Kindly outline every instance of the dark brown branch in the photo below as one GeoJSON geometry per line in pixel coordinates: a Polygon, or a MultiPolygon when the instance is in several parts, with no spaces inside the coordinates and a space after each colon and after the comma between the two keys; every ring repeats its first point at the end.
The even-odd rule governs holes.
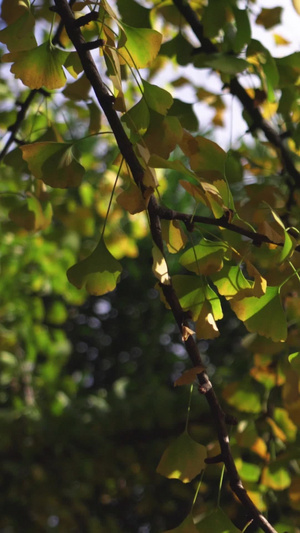
{"type": "MultiPolygon", "coordinates": [[[[85,73],[93,88],[99,103],[102,108],[111,127],[120,150],[130,169],[133,177],[137,185],[144,191],[143,179],[144,171],[138,160],[116,112],[109,94],[99,74],[90,52],[83,47],[85,42],[80,30],[76,25],[73,13],[66,0],[55,0],[57,11],[60,15],[70,38],[78,53],[85,73]]],[[[277,533],[253,504],[242,484],[235,465],[230,448],[229,439],[226,423],[226,415],[222,410],[206,372],[198,374],[199,387],[206,397],[216,424],[221,453],[230,478],[230,485],[253,519],[266,533],[277,533]]],[[[185,324],[186,318],[172,285],[161,284],[164,295],[171,309],[180,331],[185,324]]],[[[157,203],[155,198],[152,194],[148,205],[151,233],[154,241],[163,253],[163,243],[161,233],[160,219],[157,210],[157,203]]],[[[189,336],[185,343],[185,347],[194,366],[204,366],[196,343],[193,337],[189,336]]]]}
{"type": "Polygon", "coordinates": [[[16,141],[15,136],[21,125],[26,115],[26,113],[35,96],[39,91],[35,89],[30,91],[24,102],[21,104],[15,121],[7,130],[11,132],[8,139],[5,144],[0,154],[0,161],[3,159],[11,145],[13,143],[16,141]]]}
{"type": "Polygon", "coordinates": [[[91,12],[76,19],[76,23],[75,21],[77,27],[81,27],[89,23],[89,22],[98,20],[99,14],[97,11],[91,11],[91,12]]]}
{"type": "MultiPolygon", "coordinates": [[[[255,105],[253,100],[239,82],[237,78],[232,78],[229,86],[230,92],[238,98],[245,109],[253,120],[253,129],[261,129],[270,143],[278,150],[283,167],[286,171],[293,179],[297,188],[300,187],[300,174],[296,168],[291,153],[284,143],[281,137],[270,124],[262,116],[260,111],[255,105]]],[[[203,27],[196,13],[190,6],[186,0],[173,0],[174,4],[193,30],[201,45],[201,50],[206,53],[214,53],[218,51],[217,47],[208,39],[204,37],[203,27]]]]}
{"type": "MultiPolygon", "coordinates": [[[[257,246],[261,245],[263,243],[271,244],[279,246],[283,246],[284,242],[275,242],[265,235],[260,233],[245,229],[228,221],[228,219],[225,215],[219,218],[215,218],[198,215],[193,215],[180,212],[167,208],[163,206],[157,205],[157,213],[160,219],[171,220],[179,220],[185,223],[186,226],[194,228],[195,223],[200,223],[224,228],[246,237],[252,240],[253,244],[257,246]]],[[[300,244],[294,249],[300,253],[300,244]]]]}

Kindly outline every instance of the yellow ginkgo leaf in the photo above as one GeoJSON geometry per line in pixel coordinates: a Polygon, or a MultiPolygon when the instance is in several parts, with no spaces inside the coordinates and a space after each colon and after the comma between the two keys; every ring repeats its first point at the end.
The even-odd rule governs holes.
{"type": "Polygon", "coordinates": [[[56,48],[48,42],[30,50],[9,53],[2,56],[2,61],[9,62],[13,62],[11,72],[27,86],[31,89],[39,89],[44,86],[47,89],[51,90],[60,88],[65,85],[66,77],[62,66],[68,57],[69,52],[65,52],[56,48]]]}

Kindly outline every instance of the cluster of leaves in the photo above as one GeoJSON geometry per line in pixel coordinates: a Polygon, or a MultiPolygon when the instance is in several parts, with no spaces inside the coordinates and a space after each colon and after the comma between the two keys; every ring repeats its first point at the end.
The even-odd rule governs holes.
{"type": "MultiPolygon", "coordinates": [[[[298,243],[300,214],[299,113],[299,52],[275,59],[262,43],[252,38],[250,23],[258,9],[256,2],[242,8],[236,0],[190,2],[196,17],[201,21],[202,47],[197,49],[189,26],[174,1],[154,2],[152,7],[128,0],[75,3],[73,7],[78,22],[83,16],[82,33],[87,44],[97,42],[99,71],[106,74],[107,91],[120,118],[144,174],[139,184],[123,154],[119,154],[110,124],[100,110],[84,68],[65,29],[54,35],[52,30],[61,18],[49,10],[48,2],[36,6],[28,1],[3,0],[1,13],[6,25],[0,32],[0,41],[9,49],[2,56],[2,63],[12,63],[10,70],[21,86],[7,75],[8,66],[2,65],[0,127],[8,135],[4,138],[0,184],[1,226],[1,377],[4,420],[22,416],[39,420],[48,409],[52,416],[63,417],[82,387],[66,370],[72,349],[64,325],[69,313],[84,302],[88,295],[100,297],[115,289],[122,276],[122,258],[130,257],[139,272],[139,244],[151,232],[147,210],[153,194],[167,207],[160,214],[165,253],[153,243],[152,268],[163,303],[170,307],[161,287],[172,285],[190,325],[182,331],[184,340],[195,333],[197,340],[216,340],[228,318],[247,328],[243,342],[249,352],[246,371],[239,363],[228,372],[218,356],[211,354],[223,403],[241,420],[232,436],[233,453],[242,481],[259,510],[266,513],[275,501],[285,506],[281,516],[276,516],[279,531],[294,527],[299,516],[299,440],[300,412],[299,379],[300,256],[298,243]],[[179,88],[190,86],[197,101],[214,109],[213,126],[223,127],[227,99],[191,82],[187,70],[191,67],[213,71],[221,80],[225,91],[233,91],[238,75],[245,80],[247,103],[242,114],[255,141],[250,146],[238,141],[227,152],[210,139],[210,132],[201,130],[193,105],[171,96],[179,88]],[[169,65],[186,67],[186,75],[175,78],[165,90],[152,80],[169,65]],[[276,126],[277,145],[256,130],[270,118],[276,126]],[[25,103],[29,88],[32,101],[25,117],[25,103]],[[287,164],[287,151],[293,168],[287,164]]],[[[203,472],[207,446],[212,456],[219,452],[211,434],[197,443],[185,432],[167,448],[157,471],[187,483],[203,472]]],[[[209,491],[204,485],[196,507],[174,531],[225,531],[237,531],[220,510],[204,501],[209,491]]],[[[280,22],[281,8],[274,8],[257,12],[256,22],[268,30],[280,22]]],[[[185,385],[195,380],[195,370],[182,380],[185,385]]],[[[238,512],[233,502],[229,514],[236,519],[238,512]]],[[[284,39],[276,34],[276,43],[284,45],[284,39]]],[[[141,280],[141,293],[146,284],[141,280]]]]}

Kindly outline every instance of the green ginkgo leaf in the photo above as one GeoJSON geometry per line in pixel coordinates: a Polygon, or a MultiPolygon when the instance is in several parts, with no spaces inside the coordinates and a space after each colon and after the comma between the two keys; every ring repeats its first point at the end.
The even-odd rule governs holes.
{"type": "Polygon", "coordinates": [[[163,454],[157,468],[157,472],[165,477],[172,479],[179,479],[184,483],[188,483],[193,479],[204,469],[205,465],[204,461],[207,455],[205,447],[192,439],[186,431],[170,444],[163,454]]]}
{"type": "Polygon", "coordinates": [[[150,65],[157,55],[161,46],[162,36],[160,33],[155,30],[144,28],[135,28],[123,23],[121,24],[124,31],[124,34],[121,39],[119,45],[121,57],[119,61],[127,64],[132,67],[140,68],[144,68],[150,65]]]}
{"type": "Polygon", "coordinates": [[[242,290],[251,288],[249,281],[245,278],[241,269],[239,266],[231,266],[228,264],[224,264],[222,270],[211,275],[211,279],[212,279],[218,290],[219,294],[226,297],[226,299],[230,299],[234,297],[238,292],[242,290]]]}
{"type": "Polygon", "coordinates": [[[35,24],[35,20],[32,14],[29,10],[26,10],[24,14],[7,27],[0,31],[0,42],[4,43],[11,52],[23,51],[31,49],[35,47],[37,43],[34,36],[33,29],[35,24]]]}
{"type": "Polygon", "coordinates": [[[62,66],[70,53],[60,50],[47,42],[39,46],[30,50],[7,53],[2,57],[2,61],[9,62],[13,62],[11,72],[27,86],[31,89],[40,89],[42,86],[49,90],[57,89],[63,87],[66,81],[66,77],[62,66]]]}
{"type": "Polygon", "coordinates": [[[121,264],[114,258],[105,245],[103,238],[102,237],[97,246],[90,256],[79,262],[68,269],[67,274],[68,280],[79,289],[85,287],[85,288],[89,294],[99,296],[114,290],[119,280],[122,270],[121,264]]]}
{"type": "Polygon", "coordinates": [[[212,274],[221,270],[223,266],[223,259],[227,248],[223,243],[219,242],[210,241],[206,239],[202,239],[199,244],[188,250],[182,255],[179,262],[187,269],[197,274],[206,275],[212,274]]]}
{"type": "Polygon", "coordinates": [[[270,338],[275,342],[282,342],[286,340],[287,334],[287,323],[285,314],[281,304],[278,287],[267,287],[265,294],[259,298],[255,297],[247,297],[240,300],[234,298],[230,300],[231,306],[239,319],[242,320],[249,331],[258,333],[263,336],[270,338]]]}
{"type": "Polygon", "coordinates": [[[76,160],[74,153],[74,146],[70,143],[48,142],[37,142],[33,144],[23,145],[21,148],[23,154],[23,158],[27,163],[30,171],[36,178],[41,179],[48,185],[58,188],[78,187],[80,184],[85,171],[84,167],[76,160]]]}
{"type": "Polygon", "coordinates": [[[151,84],[145,80],[142,80],[144,88],[144,97],[147,104],[149,108],[163,115],[166,115],[168,110],[173,104],[173,98],[169,92],[153,84],[151,84]]]}
{"type": "Polygon", "coordinates": [[[150,115],[148,106],[144,98],[143,98],[123,115],[121,120],[126,124],[133,134],[138,134],[138,136],[143,135],[147,131],[150,121],[150,115]]]}

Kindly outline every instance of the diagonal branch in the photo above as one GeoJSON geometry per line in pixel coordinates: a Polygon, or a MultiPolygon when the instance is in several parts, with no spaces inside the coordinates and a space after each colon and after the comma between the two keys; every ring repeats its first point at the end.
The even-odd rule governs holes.
{"type": "MultiPolygon", "coordinates": [[[[139,162],[117,114],[113,106],[113,100],[102,80],[91,55],[85,45],[85,41],[80,29],[76,23],[73,13],[66,0],[55,0],[56,10],[60,15],[70,39],[76,49],[81,61],[84,71],[92,86],[99,103],[103,110],[115,136],[119,148],[131,171],[133,178],[138,186],[144,189],[143,180],[144,171],[139,162]]],[[[198,375],[199,387],[199,392],[205,395],[217,427],[217,431],[221,449],[221,454],[229,475],[231,488],[245,507],[250,516],[262,530],[268,533],[277,533],[274,529],[254,505],[243,486],[234,462],[230,447],[225,414],[221,408],[205,370],[198,375]]],[[[187,320],[171,282],[169,285],[161,284],[163,292],[181,332],[187,320]]],[[[148,206],[151,233],[153,240],[163,254],[163,246],[160,219],[157,209],[157,203],[155,198],[152,194],[148,206]]],[[[184,342],[187,351],[194,366],[203,366],[198,348],[193,337],[189,336],[184,342]]]]}
{"type": "MultiPolygon", "coordinates": [[[[253,100],[248,94],[235,76],[229,84],[230,93],[239,99],[242,105],[251,117],[253,121],[253,125],[252,129],[261,129],[270,143],[276,148],[280,156],[282,166],[293,180],[298,189],[300,186],[300,172],[296,169],[291,152],[285,145],[282,139],[269,122],[264,119],[260,111],[255,105],[253,100]]],[[[174,4],[190,26],[201,45],[201,50],[205,53],[214,53],[219,52],[217,48],[209,39],[205,37],[203,27],[196,13],[190,6],[186,0],[173,0],[174,4]]]]}

